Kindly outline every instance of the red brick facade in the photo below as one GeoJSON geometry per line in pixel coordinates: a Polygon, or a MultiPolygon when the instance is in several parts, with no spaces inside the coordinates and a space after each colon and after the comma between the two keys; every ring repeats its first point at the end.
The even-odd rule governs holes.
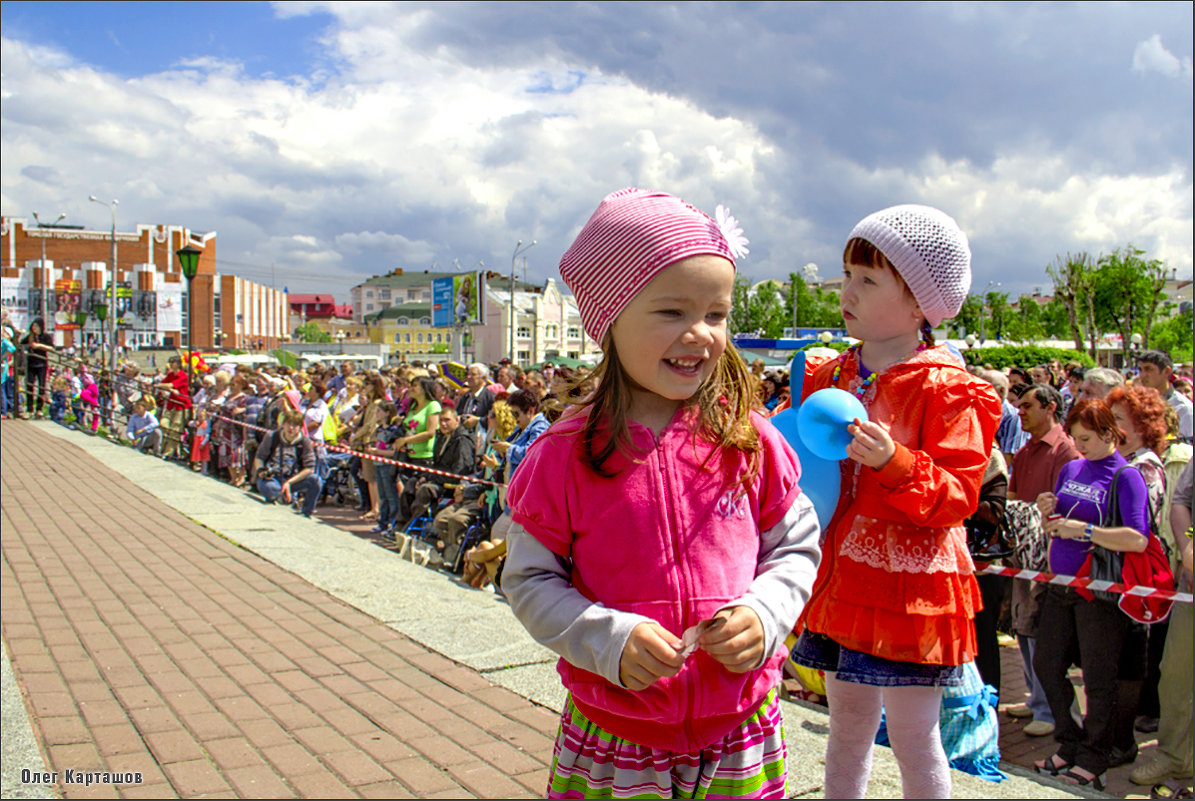
{"type": "MultiPolygon", "coordinates": [[[[188,244],[202,248],[191,297],[191,328],[196,347],[209,348],[215,344],[214,302],[218,280],[221,290],[222,346],[246,348],[260,344],[268,348],[277,347],[287,334],[285,294],[230,276],[220,276],[217,271],[215,234],[205,240],[183,226],[137,225],[135,233],[116,232],[117,286],[126,283],[135,291],[158,290],[185,283],[175,252],[188,244]],[[274,318],[281,318],[281,324],[273,324],[274,318]]],[[[0,230],[0,273],[6,278],[23,278],[28,289],[41,289],[63,279],[80,281],[83,292],[106,287],[110,273],[109,262],[112,250],[111,231],[58,226],[41,228],[23,218],[4,216],[0,230]],[[44,247],[46,269],[39,269],[44,247]]],[[[183,341],[180,331],[157,331],[163,342],[178,346],[183,341]]],[[[127,330],[117,330],[118,343],[129,344],[127,330]]],[[[65,339],[73,339],[75,331],[64,331],[65,339]]]]}

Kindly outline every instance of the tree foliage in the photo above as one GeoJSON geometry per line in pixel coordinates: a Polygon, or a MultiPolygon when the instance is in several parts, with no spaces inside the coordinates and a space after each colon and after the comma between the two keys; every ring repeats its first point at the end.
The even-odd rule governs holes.
{"type": "Polygon", "coordinates": [[[750,302],[750,282],[748,278],[740,274],[736,274],[732,295],[732,309],[728,327],[731,335],[735,335],[754,331],[750,324],[749,306],[750,302]]]}
{"type": "Polygon", "coordinates": [[[756,331],[766,338],[777,338],[783,335],[785,324],[784,308],[775,281],[764,281],[757,288],[748,302],[748,308],[749,330],[756,331]]]}
{"type": "Polygon", "coordinates": [[[1016,365],[1022,367],[1048,363],[1055,359],[1064,363],[1072,360],[1080,362],[1083,366],[1088,367],[1096,365],[1094,359],[1084,351],[1036,346],[1002,346],[998,347],[976,348],[967,349],[963,353],[965,360],[971,365],[990,365],[997,370],[1016,365]]]}
{"type": "Polygon", "coordinates": [[[1089,355],[1095,359],[1097,338],[1094,307],[1094,288],[1096,261],[1086,252],[1057,257],[1054,263],[1045,267],[1054,284],[1054,296],[1061,302],[1066,314],[1068,326],[1075,343],[1075,350],[1088,350],[1083,333],[1085,328],[1090,337],[1089,355]]]}
{"type": "Polygon", "coordinates": [[[1193,318],[1192,311],[1189,306],[1186,311],[1163,321],[1153,326],[1149,333],[1149,346],[1167,352],[1176,363],[1192,361],[1193,351],[1192,332],[1193,318]]]}
{"type": "Polygon", "coordinates": [[[841,327],[842,321],[839,298],[837,294],[818,287],[811,291],[803,277],[792,271],[789,275],[789,290],[785,296],[786,326],[795,321],[795,328],[826,328],[841,327]],[[793,315],[794,297],[797,304],[797,315],[793,315]]]}
{"type": "Polygon", "coordinates": [[[299,341],[311,343],[329,343],[333,341],[332,335],[321,329],[313,320],[300,326],[295,329],[294,338],[299,341]]]}
{"type": "Polygon", "coordinates": [[[1166,271],[1162,261],[1142,258],[1145,252],[1129,244],[1124,248],[1118,248],[1100,257],[1093,281],[1093,303],[1096,324],[1102,331],[1120,333],[1122,340],[1122,349],[1126,359],[1129,353],[1132,333],[1142,333],[1144,347],[1150,347],[1149,334],[1163,297],[1162,293],[1166,280],[1166,271]]]}

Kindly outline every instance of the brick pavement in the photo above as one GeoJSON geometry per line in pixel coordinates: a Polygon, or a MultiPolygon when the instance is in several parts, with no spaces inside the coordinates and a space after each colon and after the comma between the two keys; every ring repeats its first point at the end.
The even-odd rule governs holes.
{"type": "Polygon", "coordinates": [[[238,547],[160,502],[73,445],[19,421],[5,421],[0,439],[2,633],[50,770],[60,771],[58,789],[66,798],[178,796],[327,797],[533,797],[542,794],[557,716],[441,656],[280,568],[238,547]],[[63,770],[140,772],[142,784],[65,784],[63,770]]]}

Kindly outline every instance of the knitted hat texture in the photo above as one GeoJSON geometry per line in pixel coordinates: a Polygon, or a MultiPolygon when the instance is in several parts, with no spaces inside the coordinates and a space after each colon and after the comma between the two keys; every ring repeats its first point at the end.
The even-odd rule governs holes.
{"type": "Polygon", "coordinates": [[[562,278],[576,298],[584,330],[599,345],[610,327],[638,292],[666,267],[678,261],[697,255],[716,255],[735,263],[729,244],[716,222],[702,212],[671,195],[634,188],[626,188],[606,196],[561,259],[559,267],[562,278]]]}
{"type": "Polygon", "coordinates": [[[944,320],[956,316],[967,296],[971,283],[971,254],[967,237],[952,217],[937,209],[923,205],[905,204],[891,207],[871,214],[856,225],[847,239],[859,238],[871,243],[887,257],[909,287],[930,325],[936,327],[944,320]]]}

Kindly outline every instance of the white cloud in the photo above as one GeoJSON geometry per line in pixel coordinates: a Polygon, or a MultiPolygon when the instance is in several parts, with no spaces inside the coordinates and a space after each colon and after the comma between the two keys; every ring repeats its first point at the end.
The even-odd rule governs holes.
{"type": "Polygon", "coordinates": [[[1132,63],[1133,71],[1142,73],[1157,72],[1170,77],[1181,78],[1190,84],[1192,80],[1192,60],[1190,56],[1180,59],[1166,48],[1162,43],[1160,34],[1155,34],[1147,40],[1138,43],[1134,51],[1132,63]]]}
{"type": "MultiPolygon", "coordinates": [[[[755,279],[784,276],[812,260],[834,275],[845,234],[857,218],[886,204],[911,200],[939,205],[955,214],[973,238],[978,270],[1000,270],[1041,284],[1041,268],[1059,251],[1116,247],[1129,241],[1189,273],[1192,220],[1189,152],[1178,153],[1166,168],[1143,168],[1132,161],[1154,130],[1125,125],[1120,114],[1094,114],[1069,128],[1107,133],[1098,143],[1117,142],[1116,168],[1101,163],[1108,150],[1065,138],[1049,141],[1025,109],[1001,109],[1000,129],[1027,129],[1032,141],[997,142],[990,163],[941,153],[922,132],[894,125],[877,106],[821,129],[827,110],[860,101],[844,90],[840,65],[801,53],[799,70],[781,60],[758,65],[769,81],[802,83],[807,93],[789,97],[758,82],[737,88],[757,105],[709,105],[675,82],[666,89],[553,47],[531,46],[498,63],[465,62],[462,47],[439,46],[433,35],[436,6],[300,3],[277,6],[280,17],[324,10],[337,19],[324,38],[318,74],[284,79],[250,76],[234,59],[198,56],[165,71],[126,80],[47,49],[4,38],[0,190],[5,213],[63,207],[76,224],[101,225],[86,195],[119,196],[121,228],[140,222],[182,223],[201,230],[220,230],[220,257],[253,267],[253,280],[268,279],[274,262],[278,280],[296,291],[331,289],[340,294],[364,277],[399,267],[423,269],[438,261],[504,265],[517,239],[541,242],[529,255],[533,277],[552,274],[559,255],[605,193],[633,183],[674,192],[707,211],[725,202],[742,222],[753,251],[741,268],[755,279]],[[869,152],[868,130],[900,142],[899,156],[869,152]]],[[[1155,36],[1137,46],[1133,70],[1190,78],[1190,58],[1180,62],[1155,36]]],[[[1003,16],[1024,23],[1008,6],[990,23],[1006,37],[1028,36],[1034,25],[1001,26],[1003,16]]],[[[943,102],[927,92],[901,99],[907,106],[943,102]]],[[[729,87],[740,79],[733,67],[717,73],[729,87]]]]}

